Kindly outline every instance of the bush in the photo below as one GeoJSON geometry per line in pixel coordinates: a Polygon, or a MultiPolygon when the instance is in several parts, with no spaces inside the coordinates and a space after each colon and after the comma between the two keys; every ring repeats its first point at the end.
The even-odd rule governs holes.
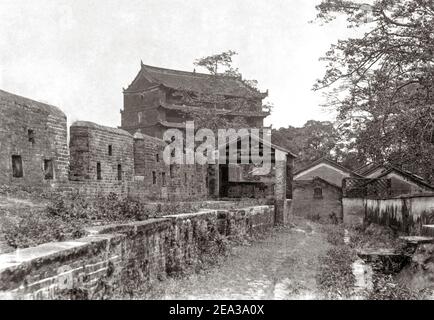
{"type": "Polygon", "coordinates": [[[418,291],[412,290],[403,285],[397,283],[394,276],[390,274],[386,274],[379,272],[375,272],[373,276],[373,290],[369,292],[368,299],[373,300],[422,300],[427,298],[427,294],[426,290],[422,290],[418,291]]]}
{"type": "Polygon", "coordinates": [[[54,241],[60,241],[82,237],[85,233],[82,227],[79,223],[73,222],[66,223],[61,219],[48,216],[50,215],[38,213],[34,215],[31,214],[27,217],[20,220],[18,224],[9,222],[3,227],[3,231],[6,241],[11,247],[18,248],[24,248],[38,245],[44,243],[54,241]]]}

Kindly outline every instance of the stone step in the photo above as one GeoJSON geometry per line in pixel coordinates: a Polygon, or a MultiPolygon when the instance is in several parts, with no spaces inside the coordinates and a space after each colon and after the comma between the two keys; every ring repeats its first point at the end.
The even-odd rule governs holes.
{"type": "Polygon", "coordinates": [[[416,245],[428,243],[434,243],[434,237],[422,236],[401,236],[399,238],[405,241],[409,244],[416,245]]]}
{"type": "Polygon", "coordinates": [[[431,225],[422,225],[421,235],[424,236],[430,237],[434,237],[434,224],[429,224],[431,225]]]}

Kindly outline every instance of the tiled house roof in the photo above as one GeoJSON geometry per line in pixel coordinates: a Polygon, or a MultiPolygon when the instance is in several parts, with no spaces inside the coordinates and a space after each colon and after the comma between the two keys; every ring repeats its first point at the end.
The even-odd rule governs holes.
{"type": "Polygon", "coordinates": [[[323,157],[313,162],[306,167],[303,168],[294,173],[294,176],[298,175],[303,172],[311,168],[312,168],[321,163],[325,163],[339,170],[346,172],[351,175],[353,176],[362,178],[362,176],[352,170],[341,165],[335,161],[332,160],[326,157],[323,157]]]}
{"type": "Polygon", "coordinates": [[[125,91],[133,91],[140,90],[140,84],[138,80],[139,76],[142,76],[152,83],[162,85],[168,88],[183,90],[207,94],[217,94],[237,97],[254,98],[265,98],[266,94],[249,87],[238,78],[219,75],[214,75],[176,70],[161,68],[142,64],[141,69],[136,78],[125,91]]]}
{"type": "Polygon", "coordinates": [[[434,191],[434,186],[431,185],[426,181],[422,178],[408,171],[404,170],[401,169],[391,165],[384,165],[385,168],[387,168],[386,170],[376,177],[374,178],[381,178],[387,175],[392,172],[398,173],[399,174],[407,178],[413,182],[421,186],[425,187],[434,191]]]}

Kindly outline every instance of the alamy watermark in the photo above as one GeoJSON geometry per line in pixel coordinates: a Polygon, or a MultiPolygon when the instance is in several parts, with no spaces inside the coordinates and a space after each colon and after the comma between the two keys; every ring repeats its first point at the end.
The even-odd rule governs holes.
{"type": "Polygon", "coordinates": [[[201,165],[222,163],[235,164],[251,164],[255,165],[255,170],[251,173],[254,175],[265,175],[271,172],[271,129],[242,128],[237,130],[233,129],[217,129],[217,139],[216,134],[211,129],[203,128],[196,131],[194,125],[194,121],[186,121],[185,130],[173,129],[169,129],[164,132],[163,140],[171,142],[165,148],[163,154],[163,159],[166,164],[185,164],[190,165],[197,164],[201,165]]]}

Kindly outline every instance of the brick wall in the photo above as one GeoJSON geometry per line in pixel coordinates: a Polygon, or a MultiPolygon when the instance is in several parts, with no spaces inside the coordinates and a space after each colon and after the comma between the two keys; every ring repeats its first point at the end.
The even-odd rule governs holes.
{"type": "Polygon", "coordinates": [[[111,226],[98,227],[88,230],[91,234],[87,237],[71,241],[44,244],[34,248],[23,249],[13,253],[0,255],[0,299],[53,299],[65,297],[73,289],[81,290],[89,298],[109,297],[127,288],[151,286],[154,281],[181,271],[193,272],[199,261],[201,246],[216,245],[211,241],[214,231],[228,238],[238,238],[264,231],[274,225],[274,211],[272,206],[257,206],[234,210],[210,210],[197,213],[173,215],[164,218],[111,226]]]}
{"type": "Polygon", "coordinates": [[[17,185],[41,188],[54,186],[59,182],[67,180],[68,174],[69,152],[67,146],[67,127],[65,114],[56,107],[41,103],[5,92],[0,90],[0,184],[17,185]],[[18,156],[14,159],[22,164],[22,177],[13,177],[12,156],[18,156]],[[51,172],[50,167],[46,161],[50,161],[53,169],[48,178],[46,177],[47,170],[51,172]]]}

